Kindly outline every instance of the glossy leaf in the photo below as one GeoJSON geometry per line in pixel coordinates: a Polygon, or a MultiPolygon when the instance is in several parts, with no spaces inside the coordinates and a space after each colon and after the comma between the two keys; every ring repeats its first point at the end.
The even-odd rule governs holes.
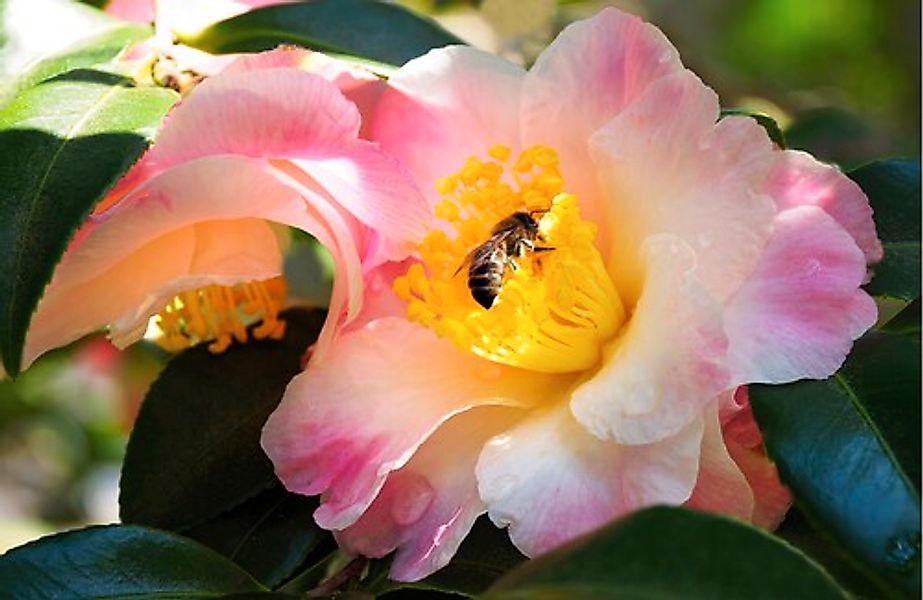
{"type": "Polygon", "coordinates": [[[165,113],[178,97],[173,91],[157,88],[137,88],[125,77],[91,70],[75,70],[57,76],[24,92],[0,112],[0,223],[0,331],[0,352],[6,372],[15,375],[19,370],[26,329],[39,299],[70,239],[97,202],[144,151],[165,113]]]}
{"type": "Polygon", "coordinates": [[[921,329],[921,299],[917,298],[908,304],[896,315],[887,321],[882,327],[885,331],[900,333],[920,335],[921,329]]]}
{"type": "Polygon", "coordinates": [[[782,480],[792,488],[800,508],[826,534],[853,556],[878,583],[918,596],[920,588],[920,456],[920,340],[915,336],[874,332],[859,341],[840,373],[824,381],[804,381],[782,386],[750,386],[750,402],[763,434],[766,450],[777,464],[782,480]]]}
{"type": "Polygon", "coordinates": [[[277,405],[287,384],[301,369],[301,357],[319,333],[324,317],[321,311],[291,310],[282,313],[287,325],[284,340],[250,341],[245,344],[233,344],[224,354],[212,355],[203,344],[174,357],[151,387],[139,413],[128,444],[120,485],[120,508],[122,521],[176,530],[186,528],[220,514],[276,483],[271,464],[259,445],[262,426],[277,405]]]}
{"type": "Polygon", "coordinates": [[[286,579],[307,559],[309,554],[323,544],[333,545],[332,535],[315,524],[312,515],[318,504],[317,499],[290,493],[279,485],[264,492],[223,514],[182,533],[186,536],[195,539],[234,561],[267,586],[275,587],[286,579]]]}
{"type": "Polygon", "coordinates": [[[919,162],[910,160],[889,160],[874,162],[849,172],[849,176],[858,183],[868,197],[874,211],[874,218],[879,236],[884,245],[884,260],[873,267],[874,277],[866,287],[871,294],[895,297],[910,300],[920,297],[921,287],[921,171],[919,162]]]}
{"type": "Polygon", "coordinates": [[[115,59],[131,45],[152,35],[152,29],[148,26],[131,23],[116,23],[111,26],[70,46],[36,62],[17,77],[10,78],[0,88],[0,103],[4,102],[23,90],[67,71],[95,67],[108,63],[115,59]]]}
{"type": "Polygon", "coordinates": [[[726,116],[743,116],[752,118],[762,127],[763,127],[770,138],[777,146],[783,149],[787,147],[786,144],[785,136],[778,124],[772,117],[765,113],[746,109],[732,108],[721,109],[720,115],[722,118],[726,116]]]}
{"type": "Polygon", "coordinates": [[[699,598],[808,598],[812,600],[841,599],[846,596],[822,569],[802,554],[766,532],[727,518],[676,508],[658,507],[639,512],[522,565],[500,580],[486,595],[490,599],[521,600],[561,598],[575,599],[630,598],[692,599],[699,598]]]}
{"type": "Polygon", "coordinates": [[[70,46],[120,24],[118,20],[97,9],[68,0],[1,0],[0,6],[0,81],[6,81],[23,73],[38,61],[61,52],[70,46]]]}
{"type": "Polygon", "coordinates": [[[193,36],[183,37],[181,42],[212,53],[250,52],[272,49],[281,44],[293,44],[316,50],[358,57],[393,65],[400,65],[435,48],[463,42],[427,17],[416,14],[394,3],[371,0],[315,0],[311,2],[279,5],[260,8],[213,25],[193,36]]]}
{"type": "Polygon", "coordinates": [[[167,533],[139,527],[114,525],[93,527],[50,536],[11,550],[0,557],[0,588],[5,598],[33,599],[130,597],[134,599],[203,596],[264,591],[262,587],[245,572],[231,562],[198,543],[167,533]]]}

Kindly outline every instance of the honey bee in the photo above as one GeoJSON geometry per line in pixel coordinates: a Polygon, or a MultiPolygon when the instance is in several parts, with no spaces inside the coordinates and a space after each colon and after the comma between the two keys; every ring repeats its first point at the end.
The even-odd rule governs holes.
{"type": "Polygon", "coordinates": [[[515,258],[526,256],[527,252],[548,251],[553,248],[536,246],[536,241],[540,239],[539,226],[532,214],[546,211],[535,211],[529,212],[519,211],[511,214],[500,221],[492,228],[489,239],[473,249],[466,257],[456,274],[468,265],[467,285],[473,299],[485,309],[490,309],[500,290],[507,267],[517,269],[515,258]]]}

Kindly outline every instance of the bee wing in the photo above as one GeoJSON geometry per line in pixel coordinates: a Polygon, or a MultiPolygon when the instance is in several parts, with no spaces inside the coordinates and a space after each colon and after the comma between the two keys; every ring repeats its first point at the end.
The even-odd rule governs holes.
{"type": "Polygon", "coordinates": [[[494,234],[485,242],[472,249],[465,257],[454,273],[453,277],[457,276],[466,266],[469,266],[478,254],[486,251],[493,253],[498,246],[505,241],[507,237],[514,233],[514,229],[510,228],[498,232],[494,234]]]}

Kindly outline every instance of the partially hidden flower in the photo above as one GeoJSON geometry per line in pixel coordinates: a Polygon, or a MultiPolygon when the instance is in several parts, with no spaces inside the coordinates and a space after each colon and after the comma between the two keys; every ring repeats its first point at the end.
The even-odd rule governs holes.
{"type": "MultiPolygon", "coordinates": [[[[328,320],[346,323],[360,311],[364,270],[407,256],[409,240],[420,237],[426,223],[426,205],[407,173],[374,142],[359,139],[360,112],[344,93],[361,97],[378,79],[306,50],[285,49],[236,59],[196,87],[168,113],[154,144],[99,204],[74,236],[40,301],[25,340],[24,367],[46,351],[105,327],[116,346],[124,347],[144,335],[152,317],[161,331],[160,343],[172,351],[205,341],[216,353],[249,337],[246,325],[261,320],[251,335],[260,338],[280,338],[286,325],[277,316],[284,303],[283,255],[289,226],[308,232],[329,250],[337,267],[328,320]]],[[[335,328],[326,327],[314,350],[321,355],[335,328]]]]}
{"type": "Polygon", "coordinates": [[[801,152],[779,150],[755,121],[742,117],[719,118],[718,97],[681,63],[676,50],[655,27],[613,9],[567,27],[528,70],[465,46],[439,49],[406,64],[391,80],[368,124],[372,137],[410,169],[429,201],[432,221],[412,260],[368,271],[365,311],[289,385],[281,404],[264,428],[263,445],[288,489],[322,497],[314,518],[352,552],[377,557],[396,550],[391,576],[405,581],[423,578],[448,562],[478,516],[486,512],[527,556],[541,553],[621,515],[654,504],[684,505],[725,513],[771,528],[779,523],[791,500],[765,455],[746,400],[746,384],[827,377],[841,365],[852,344],[876,319],[876,306],[860,286],[882,253],[866,197],[845,175],[801,152]],[[513,214],[529,228],[516,228],[519,244],[499,222],[513,214]]]}

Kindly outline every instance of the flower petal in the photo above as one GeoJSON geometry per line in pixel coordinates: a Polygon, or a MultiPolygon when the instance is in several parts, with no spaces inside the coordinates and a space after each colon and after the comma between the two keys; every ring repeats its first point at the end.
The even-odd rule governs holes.
{"type": "Polygon", "coordinates": [[[867,263],[872,264],[881,260],[883,252],[872,218],[872,211],[867,198],[859,186],[835,167],[821,163],[806,153],[795,151],[786,151],[779,155],[777,162],[766,184],[766,190],[775,201],[780,212],[793,207],[806,205],[820,207],[850,234],[864,254],[867,263]]]}
{"type": "Polygon", "coordinates": [[[320,360],[311,359],[304,372],[291,381],[282,401],[264,428],[262,445],[274,464],[276,473],[289,490],[308,495],[323,493],[322,504],[314,515],[319,525],[331,529],[342,529],[356,522],[381,490],[389,473],[405,465],[420,445],[449,418],[478,405],[528,405],[533,398],[554,393],[554,381],[490,363],[473,355],[461,354],[450,342],[437,338],[432,332],[401,318],[386,318],[372,322],[361,330],[345,333],[320,360]]]}
{"type": "Polygon", "coordinates": [[[866,272],[865,258],[851,236],[820,208],[813,206],[801,206],[781,212],[776,219],[775,230],[755,271],[728,303],[725,316],[725,329],[730,343],[728,353],[734,384],[752,382],[781,383],[804,378],[824,378],[832,374],[844,361],[854,340],[875,323],[877,310],[871,298],[860,287],[866,272]]]}
{"type": "Polygon", "coordinates": [[[608,222],[613,242],[611,250],[602,249],[614,280],[628,307],[640,294],[642,262],[638,256],[644,238],[655,233],[670,233],[681,238],[696,252],[698,277],[710,293],[721,301],[736,290],[755,265],[770,230],[775,207],[760,188],[774,161],[774,151],[767,134],[752,119],[728,117],[715,124],[719,114],[717,96],[688,70],[658,79],[633,103],[592,137],[593,157],[602,179],[612,214],[608,222]]]}
{"type": "Polygon", "coordinates": [[[522,122],[524,145],[543,144],[555,148],[561,158],[561,166],[568,190],[582,199],[581,211],[597,223],[603,223],[600,193],[595,176],[587,166],[589,159],[589,142],[591,135],[638,98],[654,80],[683,69],[677,51],[657,28],[632,15],[609,8],[586,20],[567,26],[539,57],[523,82],[522,122]]]}
{"type": "Polygon", "coordinates": [[[468,47],[449,47],[435,50],[404,65],[389,81],[389,86],[380,99],[371,128],[373,139],[379,141],[385,150],[403,162],[413,174],[424,195],[435,205],[439,198],[435,188],[436,181],[459,170],[471,154],[483,157],[493,144],[506,144],[516,152],[519,147],[519,113],[520,87],[524,73],[521,68],[491,54],[468,47]]]}
{"type": "Polygon", "coordinates": [[[732,458],[746,478],[749,485],[753,492],[754,504],[752,522],[758,526],[771,530],[779,526],[792,503],[791,493],[780,481],[777,470],[765,454],[762,445],[762,438],[751,411],[746,390],[742,386],[733,395],[734,403],[722,403],[722,434],[729,453],[732,458]]]}
{"type": "Polygon", "coordinates": [[[702,418],[696,419],[672,437],[648,445],[624,445],[595,438],[576,422],[563,405],[549,411],[536,414],[505,434],[495,437],[485,447],[476,467],[481,497],[487,505],[490,518],[499,526],[509,525],[509,533],[514,544],[527,555],[532,556],[546,551],[631,511],[655,504],[680,504],[688,498],[695,484],[703,429],[702,418]]]}
{"type": "Polygon", "coordinates": [[[644,444],[658,441],[674,434],[700,415],[709,402],[727,387],[727,372],[724,364],[727,341],[722,330],[720,307],[697,280],[698,270],[693,253],[685,243],[673,236],[657,235],[645,242],[642,252],[646,256],[647,272],[643,294],[627,327],[606,351],[601,369],[573,392],[570,405],[576,418],[596,437],[628,444],[644,444]]]}
{"type": "Polygon", "coordinates": [[[404,581],[418,580],[445,566],[455,553],[476,519],[486,508],[479,496],[474,470],[480,452],[487,439],[511,426],[522,414],[521,410],[508,407],[485,406],[473,408],[448,420],[421,446],[409,463],[389,476],[380,494],[357,522],[336,535],[341,547],[349,552],[374,557],[381,557],[397,549],[397,553],[391,563],[391,578],[404,581]]]}
{"type": "Polygon", "coordinates": [[[700,467],[697,481],[691,497],[685,504],[686,507],[733,516],[748,522],[752,519],[755,505],[754,494],[747,480],[729,453],[724,440],[716,406],[711,406],[705,415],[705,428],[702,442],[700,467]]]}
{"type": "Polygon", "coordinates": [[[124,345],[141,337],[149,317],[158,312],[178,292],[212,283],[224,285],[268,278],[280,274],[282,263],[278,241],[266,221],[294,225],[312,234],[329,249],[338,267],[337,284],[341,298],[330,312],[339,317],[339,308],[351,298],[353,313],[358,312],[362,291],[362,275],[356,248],[363,245],[336,210],[316,200],[310,191],[291,189],[268,171],[264,162],[237,157],[205,157],[175,167],[143,184],[106,211],[96,214],[79,232],[59,265],[35,315],[26,339],[25,364],[50,348],[60,346],[109,323],[115,342],[124,345]]]}
{"type": "Polygon", "coordinates": [[[202,156],[228,154],[267,158],[299,159],[299,166],[326,189],[330,201],[340,204],[367,226],[378,231],[385,240],[383,253],[389,258],[394,257],[397,248],[406,249],[407,241],[419,239],[429,218],[428,208],[408,175],[394,159],[381,152],[374,143],[358,140],[360,118],[357,108],[344,97],[334,84],[317,75],[290,68],[272,68],[260,70],[234,70],[208,79],[198,86],[170,115],[157,142],[143,160],[140,169],[145,178],[168,167],[202,156]]]}

